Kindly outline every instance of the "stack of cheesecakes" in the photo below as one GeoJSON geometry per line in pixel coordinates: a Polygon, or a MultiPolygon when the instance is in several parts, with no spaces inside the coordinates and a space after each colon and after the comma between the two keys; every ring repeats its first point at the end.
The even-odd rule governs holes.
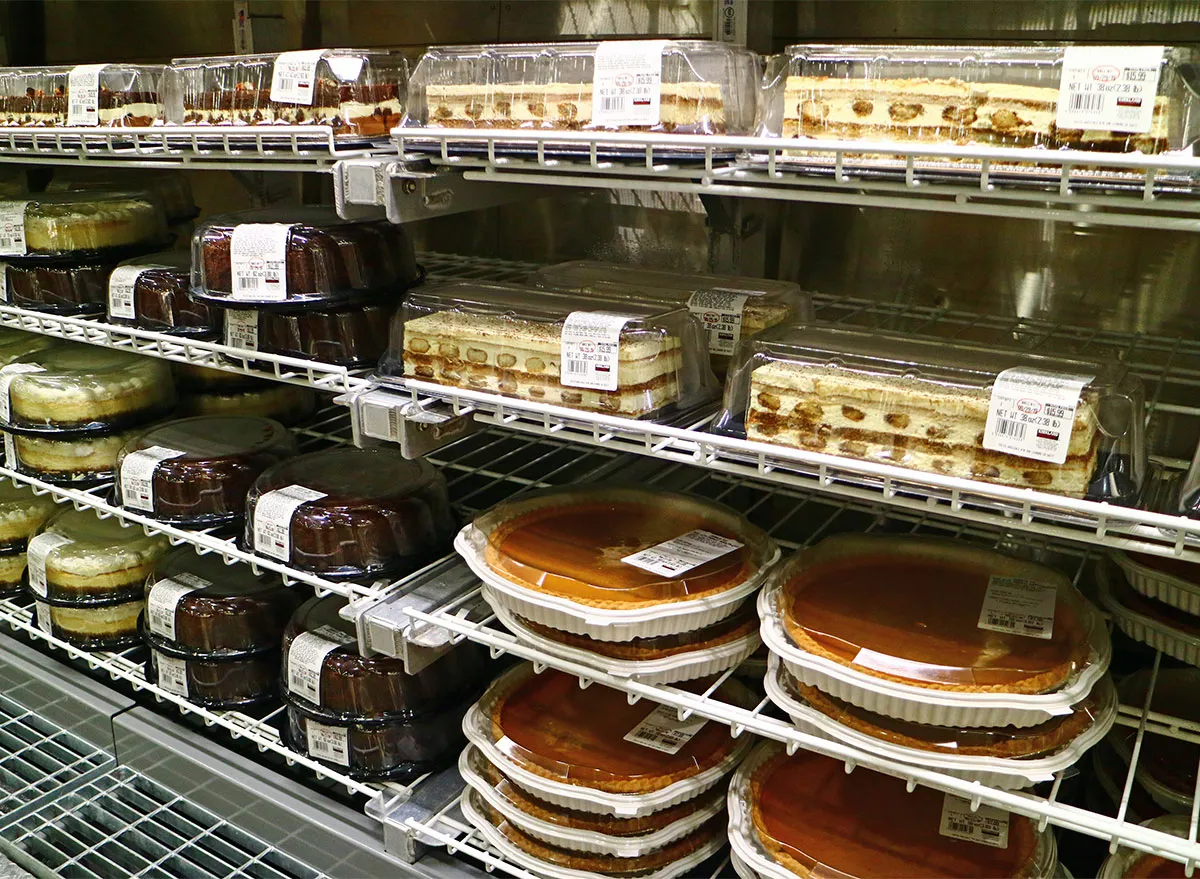
{"type": "Polygon", "coordinates": [[[734,668],[759,646],[751,598],[780,554],[772,539],[744,518],[720,504],[684,495],[624,486],[548,490],[500,504],[462,530],[454,546],[484,583],[483,595],[501,619],[518,637],[564,659],[580,661],[655,683],[686,680],[734,668]]]}
{"type": "Polygon", "coordinates": [[[170,547],[165,536],[147,536],[140,528],[126,527],[116,518],[99,519],[93,511],[67,509],[54,516],[27,545],[28,589],[34,598],[38,628],[84,650],[112,650],[139,643],[138,619],[143,609],[145,582],[170,547]]]}
{"type": "Polygon", "coordinates": [[[317,759],[343,768],[352,777],[367,780],[407,780],[450,763],[461,747],[461,723],[465,710],[481,690],[488,661],[485,649],[469,642],[454,647],[425,667],[409,673],[402,658],[360,653],[354,624],[339,616],[347,601],[337,595],[305,602],[296,612],[284,631],[282,672],[284,697],[287,704],[287,733],[293,747],[317,759]]]}
{"type": "MultiPolygon", "coordinates": [[[[458,762],[467,785],[460,804],[466,817],[505,857],[538,874],[546,870],[559,877],[651,875],[662,877],[696,875],[696,867],[725,843],[723,796],[728,777],[752,745],[745,737],[733,739],[725,725],[693,716],[681,722],[675,709],[643,701],[631,704],[625,693],[596,684],[584,690],[573,676],[553,670],[536,675],[531,664],[521,664],[502,675],[468,713],[462,726],[470,743],[458,762]]],[[[717,690],[717,698],[745,706],[752,697],[737,682],[726,682],[717,690]]],[[[698,681],[685,687],[701,690],[709,681],[698,681]]]]}
{"type": "Polygon", "coordinates": [[[1111,650],[1100,616],[1058,571],[968,544],[914,536],[839,535],[804,550],[780,566],[759,598],[763,640],[773,653],[765,683],[769,696],[804,730],[846,742],[897,761],[926,766],[994,786],[1019,789],[1052,778],[1097,744],[1116,720],[1117,703],[1106,672],[1111,650]]]}
{"type": "Polygon", "coordinates": [[[6,480],[0,483],[0,597],[9,597],[23,592],[27,545],[29,540],[54,512],[56,502],[48,495],[36,496],[30,488],[6,480]]]}
{"type": "Polygon", "coordinates": [[[58,340],[52,344],[0,367],[0,427],[6,434],[6,466],[54,484],[95,484],[112,478],[119,450],[145,426],[170,411],[176,401],[168,363],[135,354],[58,340]]]}
{"type": "Polygon", "coordinates": [[[173,373],[179,392],[178,414],[182,416],[221,415],[237,415],[265,417],[286,425],[293,425],[313,414],[318,404],[317,393],[310,388],[261,379],[233,372],[190,364],[172,363],[173,373]]]}

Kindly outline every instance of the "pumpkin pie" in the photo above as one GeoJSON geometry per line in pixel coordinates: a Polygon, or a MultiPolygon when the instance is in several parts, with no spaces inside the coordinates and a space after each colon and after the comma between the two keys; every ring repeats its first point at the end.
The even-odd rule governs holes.
{"type": "MultiPolygon", "coordinates": [[[[480,704],[490,716],[492,736],[498,750],[524,770],[547,779],[584,788],[620,794],[641,794],[657,791],[727,763],[741,747],[724,725],[710,720],[672,752],[626,740],[660,706],[646,699],[630,705],[625,692],[597,685],[582,690],[575,677],[556,670],[537,675],[528,664],[513,670],[498,680],[480,704]]],[[[718,698],[742,703],[732,684],[727,683],[717,691],[718,698]]],[[[685,689],[703,688],[703,683],[680,685],[685,689]]]]}
{"type": "Polygon", "coordinates": [[[793,643],[800,649],[872,677],[928,689],[976,693],[1039,694],[1059,689],[1090,658],[1084,601],[1063,575],[1048,568],[983,549],[933,539],[852,535],[831,538],[795,557],[780,573],[782,621],[793,643]],[[1052,585],[1057,590],[1051,638],[981,628],[979,624],[990,582],[1001,577],[1052,585]]]}
{"type": "Polygon", "coordinates": [[[498,576],[521,587],[592,608],[627,610],[703,598],[743,587],[761,575],[774,558],[774,544],[766,534],[733,511],[713,502],[682,495],[634,488],[557,489],[532,498],[501,505],[475,522],[475,528],[487,535],[482,555],[488,568],[498,576]],[[663,564],[676,567],[679,573],[669,574],[647,568],[647,562],[635,563],[631,556],[695,532],[705,532],[698,539],[715,548],[694,558],[710,557],[693,565],[669,557],[663,564]]]}
{"type": "MultiPolygon", "coordinates": [[[[1167,735],[1146,731],[1144,735],[1137,765],[1137,778],[1160,805],[1174,812],[1190,813],[1197,780],[1197,768],[1200,761],[1200,744],[1167,735]]],[[[1156,678],[1151,711],[1192,722],[1200,722],[1200,707],[1196,701],[1196,693],[1200,683],[1200,670],[1188,668],[1168,669],[1163,667],[1156,678]]],[[[1145,703],[1150,677],[1149,672],[1140,672],[1121,681],[1120,697],[1125,704],[1141,706],[1145,703]]],[[[1137,730],[1127,727],[1119,727],[1110,732],[1109,740],[1127,768],[1130,762],[1137,730]]]]}
{"type": "Polygon", "coordinates": [[[801,877],[838,875],[866,879],[913,876],[965,879],[972,877],[1041,877],[1049,854],[1032,820],[1010,813],[1006,846],[1002,848],[940,835],[945,793],[921,786],[908,793],[905,780],[861,768],[847,774],[841,761],[803,750],[789,758],[781,747],[770,746],[773,752],[751,773],[749,784],[749,810],[754,832],[773,860],[801,877]]]}
{"type": "MultiPolygon", "coordinates": [[[[1105,861],[1099,872],[1100,879],[1185,879],[1184,864],[1170,860],[1159,855],[1130,849],[1120,849],[1105,861]]],[[[1187,839],[1190,830],[1187,816],[1172,815],[1160,817],[1144,822],[1143,826],[1187,839]]]]}

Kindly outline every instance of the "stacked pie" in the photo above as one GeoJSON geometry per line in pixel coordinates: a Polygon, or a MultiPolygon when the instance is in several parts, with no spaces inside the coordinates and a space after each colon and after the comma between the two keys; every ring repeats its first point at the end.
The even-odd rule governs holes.
{"type": "MultiPolygon", "coordinates": [[[[583,689],[575,677],[554,670],[538,675],[528,663],[502,674],[468,713],[462,726],[470,743],[459,761],[467,785],[461,804],[466,817],[496,849],[528,870],[562,876],[685,876],[725,842],[723,796],[727,778],[751,746],[747,740],[731,738],[725,725],[692,716],[681,722],[674,708],[640,701],[631,705],[625,693],[596,685],[583,689]]],[[[739,684],[726,682],[717,690],[717,697],[744,706],[751,697],[739,684]]]]}
{"type": "MultiPolygon", "coordinates": [[[[1166,858],[1159,855],[1122,847],[1104,861],[1098,875],[1099,879],[1183,879],[1187,875],[1184,864],[1166,858]]],[[[1181,815],[1160,816],[1142,823],[1145,827],[1184,838],[1190,838],[1189,820],[1181,815]]]]}
{"type": "Polygon", "coordinates": [[[729,838],[735,856],[757,876],[838,876],[879,879],[903,876],[944,877],[951,879],[1014,877],[1029,879],[1054,876],[1058,851],[1050,829],[1039,831],[1034,820],[985,806],[973,812],[969,802],[931,788],[917,787],[910,794],[903,779],[860,768],[848,773],[841,761],[803,750],[789,757],[783,745],[767,742],[758,746],[734,776],[728,794],[729,838]]]}
{"type": "Polygon", "coordinates": [[[723,505],[683,495],[625,487],[593,487],[550,490],[500,504],[461,531],[454,545],[483,583],[483,594],[503,623],[522,639],[560,658],[596,665],[613,672],[661,683],[691,679],[733,668],[754,651],[759,643],[750,596],[757,590],[779,553],[772,540],[760,529],[723,505]]]}
{"type": "Polygon", "coordinates": [[[1200,665],[1200,567],[1190,562],[1173,558],[1115,552],[1111,555],[1116,567],[1100,564],[1097,578],[1101,602],[1111,615],[1117,628],[1128,636],[1170,656],[1194,666],[1200,665]]]}
{"type": "Polygon", "coordinates": [[[962,543],[915,537],[841,535],[805,550],[778,568],[758,601],[763,639],[773,654],[766,679],[767,694],[804,730],[855,743],[867,751],[1000,787],[1025,788],[1074,763],[1087,749],[1101,740],[1116,718],[1116,701],[1105,675],[1111,649],[1099,616],[1060,572],[962,543]]]}

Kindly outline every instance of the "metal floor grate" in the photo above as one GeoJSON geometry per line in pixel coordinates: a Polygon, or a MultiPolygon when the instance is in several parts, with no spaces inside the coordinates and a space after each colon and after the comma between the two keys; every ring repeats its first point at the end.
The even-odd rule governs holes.
{"type": "Polygon", "coordinates": [[[317,879],[323,875],[318,872],[133,771],[122,767],[56,800],[5,829],[0,836],[9,847],[47,867],[65,879],[109,879],[119,876],[153,877],[157,879],[234,879],[239,876],[260,879],[317,879]]]}

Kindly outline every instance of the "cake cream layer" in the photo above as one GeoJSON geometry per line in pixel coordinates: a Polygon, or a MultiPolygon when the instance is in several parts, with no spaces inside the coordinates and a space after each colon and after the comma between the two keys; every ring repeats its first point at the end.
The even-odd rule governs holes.
{"type": "Polygon", "coordinates": [[[333,124],[335,119],[345,123],[358,118],[372,117],[379,111],[381,116],[402,117],[404,110],[403,104],[399,99],[393,98],[376,103],[347,101],[322,107],[317,107],[265,102],[253,107],[221,108],[186,108],[188,116],[184,123],[224,124],[235,125],[333,124]]]}
{"type": "Polygon", "coordinates": [[[20,584],[26,567],[26,552],[20,552],[15,554],[0,556],[0,586],[7,587],[20,584]]]}
{"type": "Polygon", "coordinates": [[[14,435],[14,445],[20,464],[28,470],[55,475],[82,475],[109,472],[115,469],[118,454],[125,443],[144,429],[139,429],[109,436],[66,440],[57,440],[40,437],[14,435]]]}
{"type": "Polygon", "coordinates": [[[148,125],[163,119],[163,105],[158,103],[144,102],[132,102],[118,107],[106,108],[97,108],[98,123],[103,126],[110,126],[127,118],[132,118],[129,124],[148,125]]]}
{"type": "Polygon", "coordinates": [[[49,606],[51,623],[64,634],[82,639],[113,638],[135,633],[137,629],[137,621],[145,602],[138,600],[111,606],[91,607],[49,606]]]}
{"type": "Polygon", "coordinates": [[[15,418],[37,423],[77,424],[110,419],[116,416],[156,409],[169,397],[170,385],[163,368],[156,361],[146,358],[139,363],[132,364],[123,372],[107,371],[103,374],[81,375],[69,377],[55,373],[29,373],[18,376],[10,386],[11,408],[15,418]]]}
{"type": "Polygon", "coordinates": [[[0,544],[26,539],[38,530],[45,521],[55,511],[56,506],[49,497],[31,497],[26,501],[10,501],[0,504],[0,544]]]}

